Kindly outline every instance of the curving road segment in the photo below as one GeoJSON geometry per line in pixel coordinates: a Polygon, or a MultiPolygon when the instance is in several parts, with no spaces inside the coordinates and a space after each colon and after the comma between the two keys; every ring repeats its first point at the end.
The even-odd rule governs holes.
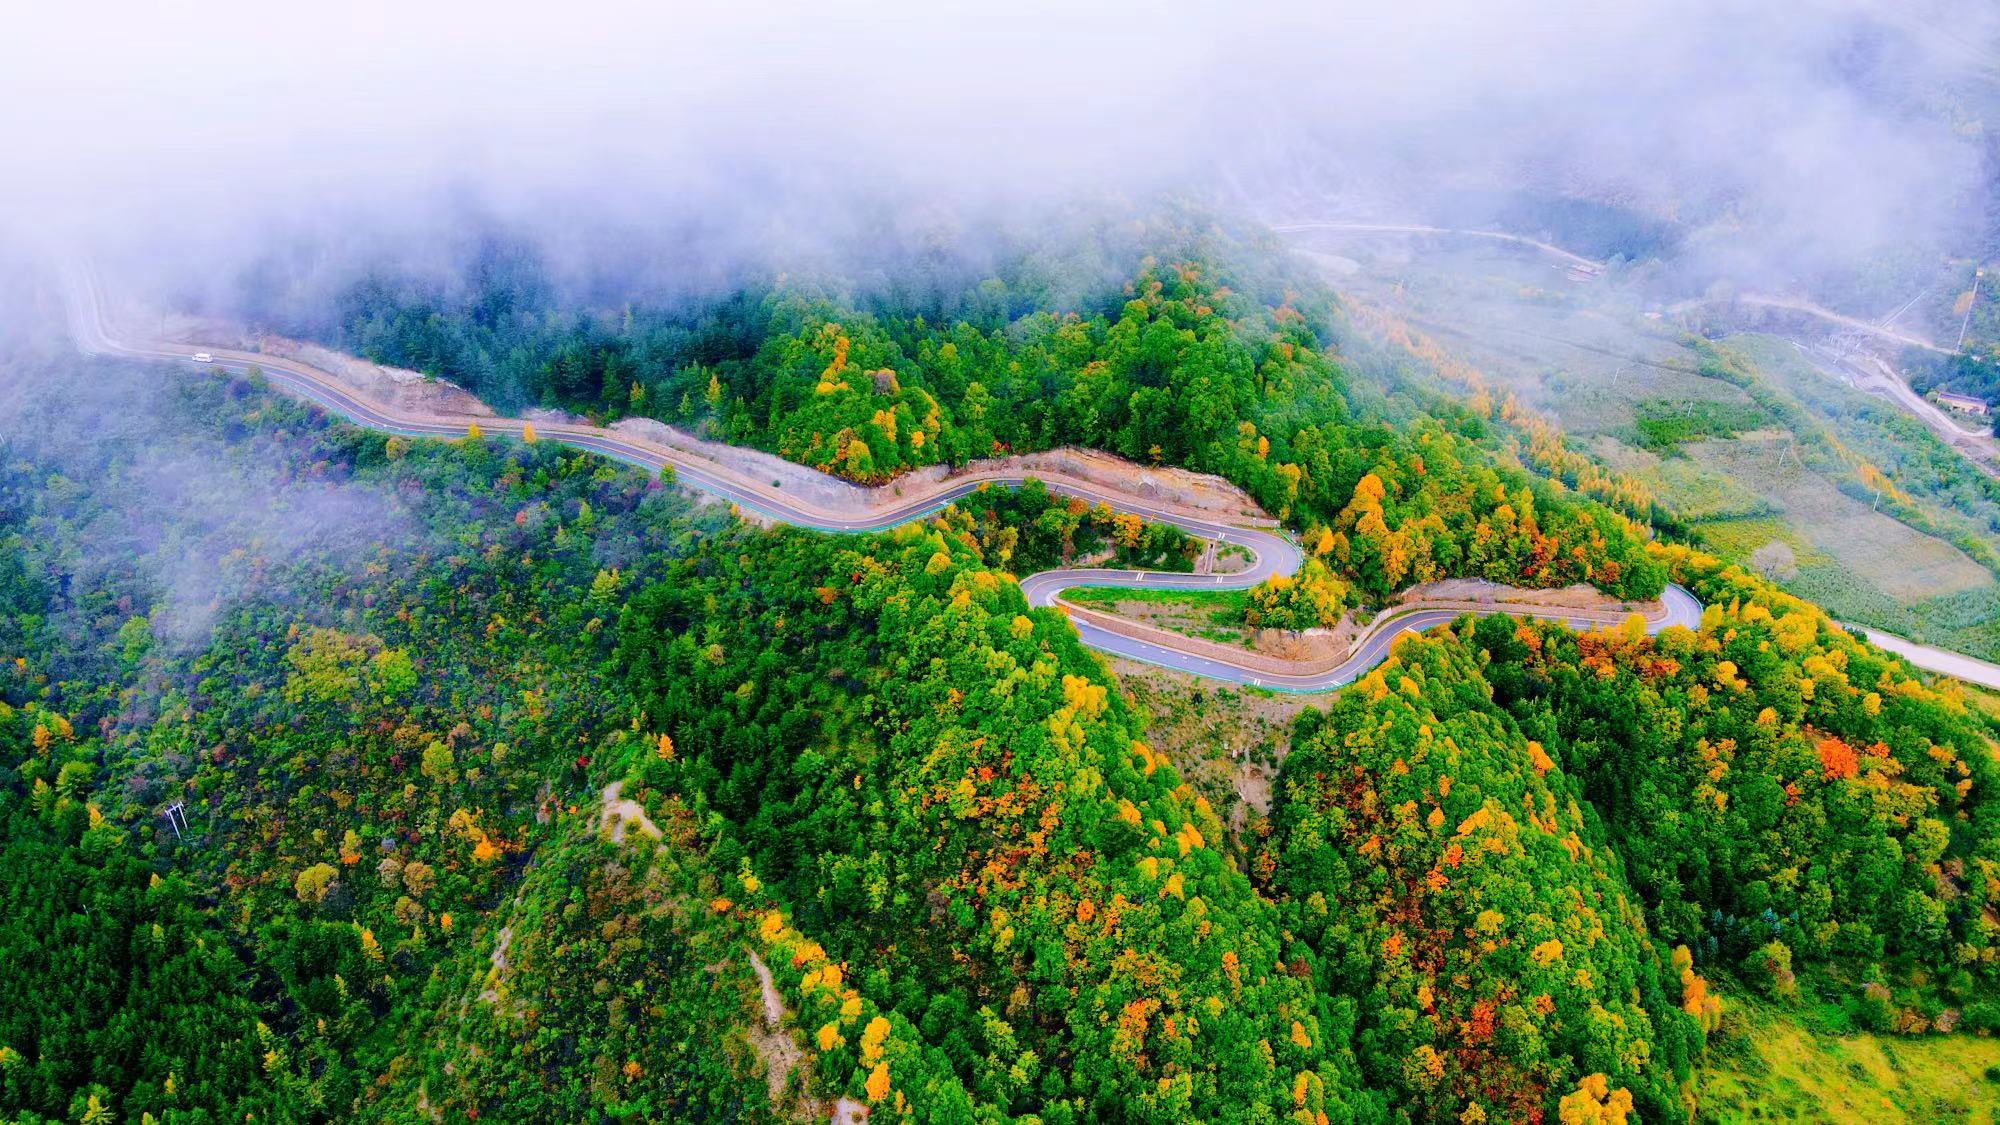
{"type": "MultiPolygon", "coordinates": [[[[1617,623],[1624,614],[1498,602],[1445,605],[1410,604],[1386,610],[1361,634],[1348,658],[1331,667],[1284,672],[1233,658],[1227,648],[1144,627],[1128,630],[1108,628],[1079,613],[1070,616],[1084,644],[1101,652],[1207,678],[1282,692],[1316,693],[1345,687],[1384,659],[1398,637],[1436,627],[1468,613],[1497,612],[1591,628],[1617,623]]],[[[546,422],[536,425],[537,435],[654,472],[671,465],[680,482],[776,521],[828,532],[866,532],[890,528],[930,515],[982,487],[1023,483],[1030,475],[975,466],[947,478],[925,495],[859,515],[829,512],[726,466],[634,436],[592,425],[546,422]]],[[[336,377],[298,361],[217,347],[199,351],[192,344],[118,341],[106,327],[101,293],[85,271],[71,268],[65,282],[71,333],[84,353],[188,363],[199,353],[204,364],[240,373],[256,369],[272,384],[372,430],[407,437],[459,439],[475,425],[483,432],[520,436],[525,421],[486,415],[413,415],[362,396],[336,377]]],[[[1177,527],[1190,534],[1245,548],[1254,562],[1241,572],[1203,575],[1122,569],[1054,569],[1022,577],[1021,590],[1032,607],[1059,606],[1063,590],[1083,586],[1195,590],[1245,590],[1275,575],[1295,573],[1304,559],[1300,548],[1277,528],[1223,522],[1057,473],[1032,474],[1050,490],[1177,527]]],[[[1647,630],[1698,626],[1702,605],[1682,587],[1668,586],[1660,610],[1647,617],[1647,630]]]]}

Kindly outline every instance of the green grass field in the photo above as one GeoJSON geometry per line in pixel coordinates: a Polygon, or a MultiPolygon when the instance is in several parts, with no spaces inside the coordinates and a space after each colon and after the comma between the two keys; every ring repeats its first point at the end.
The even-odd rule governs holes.
{"type": "Polygon", "coordinates": [[[1725,1026],[1712,1038],[1707,1060],[1698,1073],[1698,1121],[1730,1125],[1754,1122],[1826,1122],[1838,1125],[1897,1125],[1942,1122],[1988,1125],[2000,1120],[2000,1040],[1967,1035],[1885,1036],[1814,1026],[1814,1012],[1792,1012],[1732,996],[1725,1000],[1725,1026]]]}
{"type": "Polygon", "coordinates": [[[1996,585],[1992,574],[1955,547],[1870,508],[1870,504],[1845,494],[1821,475],[1799,465],[1787,452],[1785,441],[1744,439],[1699,443],[1689,447],[1690,453],[1763,499],[1803,543],[1897,602],[1909,605],[1940,596],[1996,585]]]}
{"type": "Polygon", "coordinates": [[[1707,397],[1695,399],[1674,399],[1660,398],[1643,400],[1635,405],[1634,443],[1653,452],[1673,455],[1690,442],[1708,439],[1728,439],[1764,426],[1770,421],[1769,416],[1751,403],[1729,402],[1707,397]]]}
{"type": "Polygon", "coordinates": [[[1197,638],[1244,646],[1251,638],[1251,632],[1242,622],[1248,595],[1243,591],[1192,591],[1137,588],[1081,587],[1064,592],[1064,598],[1077,604],[1197,638]]]}
{"type": "Polygon", "coordinates": [[[1788,340],[1744,332],[1721,341],[1740,356],[1765,401],[1794,401],[1846,447],[1880,466],[1924,511],[1928,527],[1913,527],[1849,494],[1858,488],[1848,470],[1805,447],[1740,385],[1699,373],[1703,357],[1687,346],[1672,318],[1648,319],[1645,299],[1621,286],[1616,271],[1587,285],[1565,282],[1543,259],[1490,248],[1411,251],[1359,241],[1341,248],[1363,267],[1338,283],[1358,298],[1388,311],[1482,373],[1495,387],[1559,422],[1575,446],[1646,485],[1700,545],[1736,562],[1773,539],[1789,544],[1798,558],[1799,574],[1783,583],[1836,616],[1990,659],[2000,659],[2000,578],[1942,535],[1992,538],[1980,513],[1994,506],[1977,485],[1950,475],[1952,455],[1922,433],[1907,433],[1894,409],[1815,369],[1788,340]]]}

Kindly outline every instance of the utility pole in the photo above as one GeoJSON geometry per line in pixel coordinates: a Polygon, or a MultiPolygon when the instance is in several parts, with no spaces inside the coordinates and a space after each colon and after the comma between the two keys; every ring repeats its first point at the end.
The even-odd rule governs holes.
{"type": "Polygon", "coordinates": [[[177,842],[184,840],[183,829],[188,827],[184,802],[176,801],[165,809],[163,815],[167,818],[169,824],[175,831],[177,842]]]}

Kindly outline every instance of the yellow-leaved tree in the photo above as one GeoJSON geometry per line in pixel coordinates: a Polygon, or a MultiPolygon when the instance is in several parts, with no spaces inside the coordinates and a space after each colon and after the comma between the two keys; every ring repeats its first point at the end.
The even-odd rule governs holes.
{"type": "Polygon", "coordinates": [[[874,1017],[864,1030],[860,1045],[862,1061],[864,1065],[873,1064],[882,1058],[883,1046],[892,1029],[889,1021],[881,1016],[874,1017]]]}
{"type": "Polygon", "coordinates": [[[1580,1080],[1577,1090],[1561,1099],[1558,1106],[1561,1125],[1625,1125],[1631,1119],[1633,1100],[1629,1091],[1623,1088],[1611,1089],[1606,1075],[1597,1072],[1580,1080]]]}

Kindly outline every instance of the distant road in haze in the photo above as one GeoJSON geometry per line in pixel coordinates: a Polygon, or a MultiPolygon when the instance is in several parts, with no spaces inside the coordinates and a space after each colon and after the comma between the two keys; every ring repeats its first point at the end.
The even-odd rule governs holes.
{"type": "Polygon", "coordinates": [[[1275,224],[1271,229],[1280,234],[1293,234],[1318,232],[1341,233],[1374,233],[1454,236],[1503,241],[1536,249],[1573,265],[1595,270],[1603,268],[1604,263],[1534,238],[1496,231],[1451,228],[1414,224],[1371,223],[1320,221],[1275,224]]]}
{"type": "MultiPolygon", "coordinates": [[[[1350,683],[1385,659],[1396,638],[1443,624],[1467,613],[1502,613],[1589,628],[1618,623],[1625,613],[1515,602],[1407,603],[1376,617],[1345,660],[1330,668],[1269,669],[1269,659],[1157,630],[1107,628],[1090,619],[1096,615],[1073,611],[1071,620],[1085,644],[1098,651],[1219,681],[1289,692],[1325,692],[1350,683]]],[[[628,434],[585,424],[545,422],[535,425],[537,438],[557,441],[654,472],[671,465],[679,482],[780,522],[830,532],[879,531],[922,518],[986,486],[1021,484],[1031,475],[972,465],[911,498],[898,498],[862,515],[829,511],[718,463],[628,434]]],[[[86,271],[70,270],[65,287],[72,334],[85,353],[187,362],[199,351],[203,364],[241,373],[256,369],[273,385],[370,429],[410,437],[461,439],[473,425],[488,433],[520,436],[524,421],[493,416],[412,414],[365,397],[336,376],[299,361],[213,346],[118,340],[104,324],[102,296],[86,271]]],[[[1065,589],[1086,586],[1203,591],[1247,589],[1275,575],[1295,573],[1304,559],[1300,548],[1275,527],[1230,523],[1206,513],[1138,496],[1058,472],[1031,474],[1052,490],[1248,550],[1254,560],[1246,570],[1206,575],[1122,569],[1055,569],[1023,577],[1021,590],[1031,606],[1056,606],[1065,589]]],[[[1683,588],[1668,586],[1660,607],[1647,617],[1648,630],[1698,626],[1702,605],[1683,588]]]]}
{"type": "MultiPolygon", "coordinates": [[[[1449,236],[1505,242],[1534,249],[1570,265],[1596,271],[1608,264],[1536,238],[1497,231],[1395,223],[1375,223],[1308,220],[1275,224],[1270,228],[1281,234],[1339,233],[1449,236]]],[[[1711,304],[1732,304],[1794,312],[1895,343],[1944,355],[1956,355],[1957,351],[1912,333],[1844,314],[1802,298],[1771,296],[1751,293],[1722,298],[1691,298],[1669,307],[1668,312],[1677,315],[1711,304]]]]}
{"type": "Polygon", "coordinates": [[[1837,312],[1803,299],[1751,294],[1743,294],[1725,298],[1700,298],[1683,301],[1669,307],[1668,312],[1677,315],[1702,307],[1717,304],[1743,306],[1798,313],[1816,318],[1840,328],[1872,336],[1878,339],[1947,356],[1959,354],[1955,349],[1945,347],[1918,335],[1837,312]]]}
{"type": "Polygon", "coordinates": [[[1936,437],[1986,475],[2000,478],[2000,442],[1993,435],[1970,432],[1957,424],[1947,413],[1920,394],[1887,363],[1867,350],[1851,353],[1820,343],[1809,346],[1796,340],[1788,340],[1806,363],[1818,371],[1870,395],[1887,400],[1930,429],[1936,437]]]}
{"type": "MultiPolygon", "coordinates": [[[[1850,358],[1823,355],[1798,340],[1790,341],[1813,364],[1836,374],[1843,372],[1860,390],[1889,400],[1932,430],[1939,438],[1986,474],[2000,476],[2000,439],[1967,433],[1878,358],[1879,370],[1871,371],[1850,358]]],[[[1439,235],[1495,240],[1532,248],[1568,263],[1599,267],[1604,264],[1543,241],[1501,232],[1402,224],[1305,221],[1275,225],[1272,229],[1285,234],[1331,233],[1439,235]]],[[[2000,665],[1861,626],[1843,625],[1860,632],[1882,648],[1904,657],[1917,667],[2000,690],[2000,665]]],[[[1922,337],[1839,313],[1804,300],[1747,294],[1731,298],[1737,304],[1805,314],[1846,330],[1944,355],[1957,353],[1922,337]]],[[[1678,314],[1721,301],[1695,299],[1672,305],[1669,311],[1678,314]]]]}

